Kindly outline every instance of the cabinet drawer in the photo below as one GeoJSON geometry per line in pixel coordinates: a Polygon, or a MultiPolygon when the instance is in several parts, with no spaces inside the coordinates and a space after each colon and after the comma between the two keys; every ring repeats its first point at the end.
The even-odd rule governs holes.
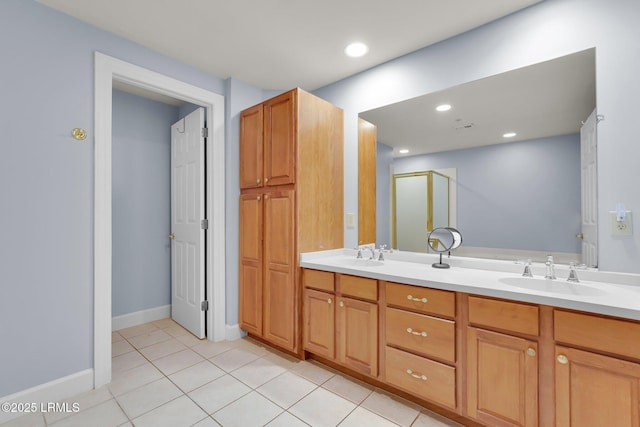
{"type": "Polygon", "coordinates": [[[387,304],[425,313],[451,317],[455,317],[455,294],[451,292],[395,283],[387,282],[385,287],[387,304]]]}
{"type": "Polygon", "coordinates": [[[468,300],[469,320],[471,324],[536,336],[539,335],[539,309],[537,306],[470,296],[468,300]]]}
{"type": "Polygon", "coordinates": [[[385,350],[386,366],[386,381],[390,384],[410,392],[421,398],[430,400],[452,408],[456,408],[455,385],[455,368],[387,346],[385,350]]]}
{"type": "Polygon", "coordinates": [[[307,288],[311,288],[333,292],[334,290],[334,273],[330,272],[308,269],[304,269],[303,278],[303,286],[307,288]]]}
{"type": "Polygon", "coordinates": [[[340,294],[353,297],[365,299],[372,301],[377,301],[378,297],[377,286],[377,281],[378,280],[354,276],[338,274],[337,277],[337,289],[340,294]]]}
{"type": "Polygon", "coordinates": [[[640,360],[640,323],[630,321],[606,318],[591,315],[558,310],[554,310],[554,336],[556,341],[564,343],[634,358],[640,360]]]}
{"type": "Polygon", "coordinates": [[[386,343],[428,356],[435,357],[455,364],[455,322],[387,307],[385,311],[386,317],[385,323],[386,327],[386,343]]]}

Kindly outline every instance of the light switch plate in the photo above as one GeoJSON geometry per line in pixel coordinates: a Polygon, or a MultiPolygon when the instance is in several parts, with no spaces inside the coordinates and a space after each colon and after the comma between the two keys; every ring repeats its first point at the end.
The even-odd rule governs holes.
{"type": "Polygon", "coordinates": [[[346,224],[347,228],[354,228],[355,226],[355,217],[354,213],[347,213],[346,216],[346,224]]]}
{"type": "Polygon", "coordinates": [[[632,211],[626,211],[625,218],[623,221],[617,221],[616,215],[616,211],[609,211],[610,222],[611,232],[612,235],[633,235],[632,222],[632,211]]]}

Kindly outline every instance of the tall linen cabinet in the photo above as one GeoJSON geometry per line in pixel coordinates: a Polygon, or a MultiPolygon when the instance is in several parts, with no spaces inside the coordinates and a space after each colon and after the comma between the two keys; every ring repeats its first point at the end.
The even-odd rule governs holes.
{"type": "Polygon", "coordinates": [[[240,116],[240,166],[239,305],[240,327],[251,335],[293,353],[301,354],[301,296],[299,254],[303,252],[341,248],[344,244],[343,214],[344,210],[343,180],[344,168],[344,117],[341,109],[300,89],[296,88],[243,111],[240,116]]]}

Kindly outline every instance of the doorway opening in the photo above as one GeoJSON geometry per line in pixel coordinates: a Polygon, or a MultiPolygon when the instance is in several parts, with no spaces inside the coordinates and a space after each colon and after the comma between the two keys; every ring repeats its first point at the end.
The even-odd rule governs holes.
{"type": "Polygon", "coordinates": [[[224,97],[175,79],[103,54],[95,52],[95,121],[94,125],[95,137],[94,222],[94,388],[99,387],[111,381],[111,319],[112,315],[111,300],[112,276],[112,156],[112,90],[114,81],[123,83],[204,107],[209,130],[206,153],[209,172],[206,177],[208,224],[206,233],[207,257],[205,261],[207,273],[205,286],[209,304],[206,320],[209,341],[219,341],[225,339],[225,262],[224,159],[224,97]]]}

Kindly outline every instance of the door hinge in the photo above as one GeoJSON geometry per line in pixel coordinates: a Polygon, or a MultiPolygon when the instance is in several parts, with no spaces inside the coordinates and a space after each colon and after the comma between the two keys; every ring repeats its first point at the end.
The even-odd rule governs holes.
{"type": "Polygon", "coordinates": [[[209,224],[208,219],[204,219],[202,220],[201,221],[201,229],[206,230],[208,229],[209,224]]]}
{"type": "Polygon", "coordinates": [[[205,128],[202,128],[201,134],[203,138],[208,138],[208,128],[204,127],[205,128]]]}
{"type": "Polygon", "coordinates": [[[206,300],[205,300],[201,302],[201,311],[208,311],[209,307],[208,301],[206,300]]]}

